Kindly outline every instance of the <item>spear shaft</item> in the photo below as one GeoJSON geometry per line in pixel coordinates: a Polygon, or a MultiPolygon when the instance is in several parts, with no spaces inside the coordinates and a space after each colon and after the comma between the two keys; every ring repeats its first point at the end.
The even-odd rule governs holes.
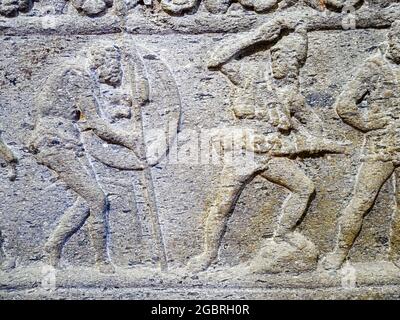
{"type": "MultiPolygon", "coordinates": [[[[128,63],[129,76],[131,84],[132,94],[136,103],[134,107],[137,129],[140,135],[140,150],[141,160],[145,162],[145,168],[140,171],[140,182],[145,203],[144,207],[150,220],[155,243],[155,257],[162,271],[166,271],[168,269],[166,253],[157,207],[152,176],[152,174],[147,155],[145,136],[143,121],[142,107],[149,101],[149,91],[148,80],[145,74],[144,68],[138,67],[138,63],[135,63],[136,68],[134,70],[131,63],[128,63]]],[[[135,53],[133,57],[130,57],[130,60],[141,61],[141,60],[135,48],[135,53]]]]}

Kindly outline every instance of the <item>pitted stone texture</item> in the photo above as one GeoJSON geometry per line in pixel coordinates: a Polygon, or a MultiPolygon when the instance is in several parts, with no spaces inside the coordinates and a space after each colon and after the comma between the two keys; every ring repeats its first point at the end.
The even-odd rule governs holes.
{"type": "Polygon", "coordinates": [[[155,1],[143,3],[135,1],[38,1],[26,9],[0,17],[0,164],[0,298],[205,298],[282,298],[291,299],[326,298],[399,298],[400,274],[399,264],[398,161],[398,23],[400,8],[394,1],[353,1],[357,29],[353,29],[348,13],[340,12],[346,1],[313,2],[273,1],[155,1]]]}

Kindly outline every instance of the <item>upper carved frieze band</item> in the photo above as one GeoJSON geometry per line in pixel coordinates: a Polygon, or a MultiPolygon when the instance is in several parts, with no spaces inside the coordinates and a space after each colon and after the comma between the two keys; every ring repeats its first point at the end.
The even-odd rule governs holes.
{"type": "Polygon", "coordinates": [[[124,31],[134,34],[153,34],[182,33],[194,34],[207,33],[231,33],[247,31],[277,17],[283,17],[292,22],[292,31],[299,20],[307,20],[308,31],[329,29],[372,28],[389,28],[390,24],[400,18],[399,1],[388,0],[384,1],[340,0],[306,0],[302,1],[276,0],[241,0],[237,1],[227,0],[150,0],[146,1],[106,0],[0,0],[0,35],[53,34],[94,34],[117,33],[124,31]]]}

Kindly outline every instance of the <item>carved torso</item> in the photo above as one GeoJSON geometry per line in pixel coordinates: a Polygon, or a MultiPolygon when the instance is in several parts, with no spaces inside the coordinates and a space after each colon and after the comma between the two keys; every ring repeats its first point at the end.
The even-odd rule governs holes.
{"type": "Polygon", "coordinates": [[[83,149],[79,130],[77,123],[82,115],[82,111],[78,108],[78,99],[85,97],[93,97],[94,93],[90,77],[83,69],[72,67],[67,67],[53,74],[46,82],[46,86],[36,99],[37,107],[39,110],[39,116],[36,123],[35,130],[31,143],[36,148],[43,151],[49,148],[63,148],[81,150],[83,149]]]}
{"type": "Polygon", "coordinates": [[[364,104],[365,109],[362,111],[366,120],[371,120],[375,115],[380,114],[384,115],[389,119],[384,127],[370,131],[366,133],[364,148],[364,156],[365,160],[376,160],[400,162],[400,94],[399,90],[400,68],[383,56],[377,56],[370,60],[378,66],[379,73],[374,72],[371,76],[370,83],[371,89],[360,104],[364,104]]]}

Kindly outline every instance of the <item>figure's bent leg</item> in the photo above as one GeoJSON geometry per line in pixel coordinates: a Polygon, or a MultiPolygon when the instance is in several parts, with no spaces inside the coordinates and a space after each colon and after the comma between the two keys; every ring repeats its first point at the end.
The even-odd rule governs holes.
{"type": "Polygon", "coordinates": [[[106,217],[107,203],[106,196],[96,180],[91,174],[87,166],[83,166],[77,159],[76,162],[69,165],[71,170],[68,172],[63,172],[60,174],[60,178],[86,201],[90,210],[90,214],[88,218],[88,226],[92,244],[95,250],[95,257],[96,263],[101,271],[106,272],[112,272],[113,269],[109,260],[107,249],[107,232],[106,217]],[[79,169],[78,166],[82,166],[79,169]]]}
{"type": "MultiPolygon", "coordinates": [[[[75,152],[67,150],[60,150],[57,154],[56,153],[39,160],[47,166],[57,172],[61,180],[81,197],[87,204],[89,208],[90,214],[88,218],[89,228],[92,244],[95,250],[96,255],[95,260],[101,271],[108,272],[112,272],[112,267],[110,263],[107,251],[106,226],[106,197],[84,160],[76,157],[75,152]]],[[[82,224],[75,220],[75,232],[82,224]]]]}
{"type": "Polygon", "coordinates": [[[400,268],[400,169],[398,166],[395,170],[394,182],[395,202],[396,202],[391,224],[390,240],[389,255],[389,259],[395,263],[400,268]]]}
{"type": "Polygon", "coordinates": [[[282,186],[289,190],[290,194],[285,201],[282,207],[282,212],[279,221],[277,229],[275,230],[274,237],[277,238],[283,237],[290,232],[293,231],[301,217],[305,213],[311,197],[315,190],[314,184],[296,164],[294,161],[286,158],[274,158],[269,162],[268,167],[261,175],[268,180],[274,183],[282,186]]]}
{"type": "Polygon", "coordinates": [[[353,244],[361,229],[364,216],[372,207],[380,190],[383,185],[393,172],[395,166],[390,162],[385,162],[377,161],[375,162],[366,162],[361,165],[356,182],[353,198],[345,209],[339,220],[339,232],[336,245],[334,251],[327,255],[323,263],[324,268],[329,269],[338,269],[342,265],[348,254],[353,244]]]}
{"type": "Polygon", "coordinates": [[[65,212],[56,228],[49,238],[45,245],[45,250],[48,256],[48,263],[56,268],[60,259],[63,246],[66,242],[74,233],[78,231],[81,226],[86,220],[89,215],[89,209],[85,202],[79,196],[75,203],[65,212]]]}
{"type": "Polygon", "coordinates": [[[242,191],[247,182],[254,176],[254,172],[250,172],[247,174],[242,174],[238,175],[234,168],[226,166],[222,171],[219,180],[219,184],[216,195],[213,202],[208,209],[205,223],[204,240],[204,248],[202,254],[191,259],[187,267],[192,271],[201,271],[207,269],[212,262],[217,258],[220,244],[226,228],[227,222],[242,191]]]}

